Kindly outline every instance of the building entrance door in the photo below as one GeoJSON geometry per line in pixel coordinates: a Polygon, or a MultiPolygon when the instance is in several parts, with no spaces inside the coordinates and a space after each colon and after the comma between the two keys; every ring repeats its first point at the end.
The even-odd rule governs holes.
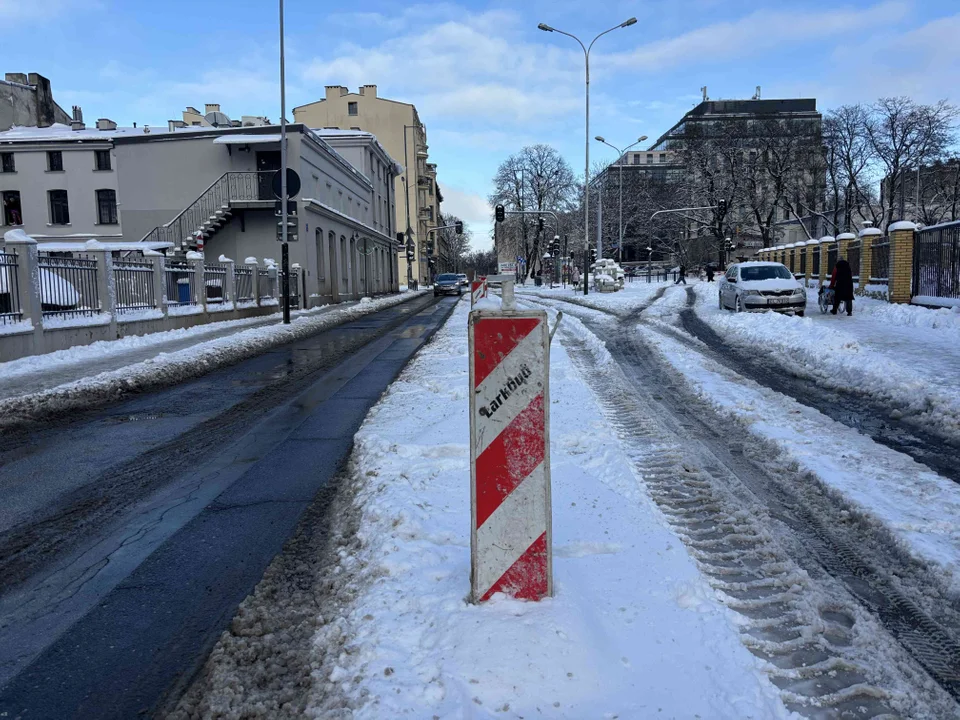
{"type": "Polygon", "coordinates": [[[263,200],[270,200],[275,199],[272,189],[272,185],[273,173],[280,170],[281,162],[281,155],[280,151],[256,151],[256,157],[257,169],[260,173],[258,176],[258,199],[263,200]]]}

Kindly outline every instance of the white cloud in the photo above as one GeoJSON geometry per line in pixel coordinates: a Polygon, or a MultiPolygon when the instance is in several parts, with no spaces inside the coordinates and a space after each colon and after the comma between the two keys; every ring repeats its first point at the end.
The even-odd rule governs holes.
{"type": "Polygon", "coordinates": [[[492,209],[486,199],[478,194],[463,190],[451,185],[440,185],[443,196],[441,212],[455,215],[465,221],[472,232],[471,246],[475,249],[487,249],[493,245],[490,236],[492,228],[492,209]]]}

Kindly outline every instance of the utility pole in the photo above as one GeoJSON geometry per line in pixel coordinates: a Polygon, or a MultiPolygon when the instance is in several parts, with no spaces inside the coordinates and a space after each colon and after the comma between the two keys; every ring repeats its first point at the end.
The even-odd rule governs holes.
{"type": "Polygon", "coordinates": [[[288,232],[287,224],[288,220],[287,157],[287,146],[285,112],[285,69],[284,46],[284,0],[279,0],[280,61],[281,129],[281,164],[282,246],[281,268],[282,272],[282,294],[283,324],[290,324],[289,261],[288,232]]]}

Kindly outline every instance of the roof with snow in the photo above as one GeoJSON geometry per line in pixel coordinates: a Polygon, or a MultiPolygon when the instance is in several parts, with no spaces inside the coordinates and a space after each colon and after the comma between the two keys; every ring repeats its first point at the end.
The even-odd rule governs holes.
{"type": "Polygon", "coordinates": [[[111,140],[121,137],[138,137],[156,135],[182,134],[207,130],[212,128],[189,127],[170,131],[166,128],[148,127],[121,127],[111,130],[99,130],[95,126],[80,130],[73,130],[70,125],[62,124],[54,124],[48,127],[24,127],[16,126],[0,133],[0,143],[57,142],[103,140],[111,140]]]}

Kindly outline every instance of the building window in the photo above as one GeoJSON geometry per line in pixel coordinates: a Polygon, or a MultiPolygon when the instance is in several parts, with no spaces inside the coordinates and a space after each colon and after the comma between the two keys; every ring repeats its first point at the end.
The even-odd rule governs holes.
{"type": "Polygon", "coordinates": [[[8,226],[15,225],[22,225],[22,219],[20,191],[3,191],[2,196],[3,224],[8,226]]]}
{"type": "Polygon", "coordinates": [[[0,153],[0,172],[7,173],[11,173],[16,172],[14,158],[14,154],[9,152],[5,153],[0,153]]]}
{"type": "Polygon", "coordinates": [[[648,153],[646,157],[647,161],[647,164],[653,164],[654,160],[654,156],[652,153],[648,153]]]}
{"type": "Polygon", "coordinates": [[[636,165],[640,164],[640,159],[641,157],[639,153],[634,153],[633,156],[633,164],[636,165]]]}
{"type": "Polygon", "coordinates": [[[353,116],[358,116],[358,102],[348,102],[348,115],[353,116]]]}
{"type": "Polygon", "coordinates": [[[325,280],[324,264],[324,249],[323,245],[324,235],[321,228],[317,228],[315,232],[315,241],[317,260],[316,259],[318,283],[325,280]]]}
{"type": "Polygon", "coordinates": [[[667,161],[667,157],[666,153],[661,153],[659,156],[659,162],[662,163],[666,163],[667,161]]]}
{"type": "Polygon", "coordinates": [[[118,224],[117,214],[116,191],[111,189],[96,190],[97,197],[98,219],[98,224],[118,224]]]}
{"type": "Polygon", "coordinates": [[[63,160],[61,151],[47,151],[48,171],[55,172],[63,172],[63,160]]]}
{"type": "Polygon", "coordinates": [[[70,223],[67,190],[48,190],[50,213],[50,223],[54,225],[66,225],[70,223]]]}
{"type": "Polygon", "coordinates": [[[97,171],[107,171],[112,169],[111,164],[110,150],[95,150],[95,166],[97,171]]]}

